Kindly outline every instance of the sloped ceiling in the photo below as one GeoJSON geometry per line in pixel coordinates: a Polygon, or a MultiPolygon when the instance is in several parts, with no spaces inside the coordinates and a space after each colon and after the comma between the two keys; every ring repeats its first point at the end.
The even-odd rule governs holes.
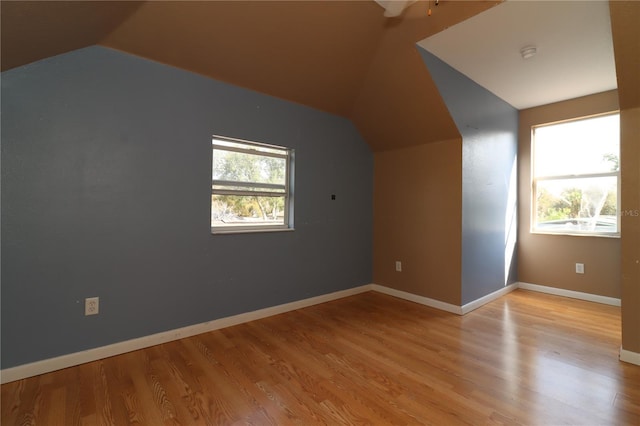
{"type": "Polygon", "coordinates": [[[380,8],[374,2],[238,1],[234,2],[213,1],[209,2],[147,2],[102,41],[103,45],[197,72],[221,80],[344,116],[348,116],[363,75],[366,71],[384,28],[385,21],[380,8]]]}
{"type": "MultiPolygon", "coordinates": [[[[81,1],[39,2],[2,0],[0,4],[1,24],[1,66],[5,70],[79,48],[99,44],[198,73],[223,81],[350,118],[374,150],[384,150],[457,138],[459,134],[417,50],[415,43],[495,6],[500,0],[476,1],[441,0],[438,5],[422,0],[411,5],[400,18],[384,19],[382,8],[372,0],[274,1],[173,1],[121,2],[81,1]],[[432,11],[431,17],[426,14],[430,3],[432,11]]],[[[638,29],[630,27],[615,28],[615,20],[612,27],[615,49],[625,49],[630,53],[623,58],[616,54],[618,79],[634,82],[636,76],[624,74],[638,59],[637,45],[638,29]]],[[[637,98],[635,82],[620,97],[637,98]]],[[[638,2],[628,0],[626,8],[636,9],[638,2]]]]}
{"type": "Polygon", "coordinates": [[[66,2],[44,1],[37,2],[23,1],[0,1],[1,30],[1,70],[3,71],[45,58],[96,44],[119,25],[140,6],[142,2],[90,2],[72,1],[66,2]]]}
{"type": "Polygon", "coordinates": [[[432,16],[427,15],[428,3],[418,1],[407,9],[401,19],[386,27],[363,83],[352,112],[351,117],[364,137],[375,150],[386,150],[446,140],[459,139],[460,135],[416,47],[416,42],[430,35],[437,33],[496,5],[498,2],[484,2],[440,1],[438,7],[431,1],[432,16]]]}
{"type": "Polygon", "coordinates": [[[414,42],[495,5],[498,1],[442,1],[428,18],[426,0],[415,3],[398,19],[385,19],[382,7],[372,1],[227,1],[193,2],[188,1],[108,2],[79,1],[57,2],[2,1],[2,70],[8,69],[47,57],[95,44],[100,44],[271,95],[351,118],[374,150],[385,149],[460,137],[416,50],[414,42]]]}

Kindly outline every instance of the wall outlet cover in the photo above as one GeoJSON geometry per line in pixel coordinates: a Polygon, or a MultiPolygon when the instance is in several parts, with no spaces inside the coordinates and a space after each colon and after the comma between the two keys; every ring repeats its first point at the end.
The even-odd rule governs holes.
{"type": "Polygon", "coordinates": [[[85,299],[85,316],[91,315],[95,315],[99,313],[99,297],[91,297],[85,299]]]}

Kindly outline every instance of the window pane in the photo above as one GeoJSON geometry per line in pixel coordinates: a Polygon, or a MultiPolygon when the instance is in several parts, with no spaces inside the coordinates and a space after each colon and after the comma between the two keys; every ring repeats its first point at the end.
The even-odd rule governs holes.
{"type": "Polygon", "coordinates": [[[617,176],[590,178],[543,180],[536,183],[536,205],[535,230],[543,232],[584,232],[617,233],[617,176]]]}
{"type": "Polygon", "coordinates": [[[604,173],[619,170],[619,114],[609,115],[539,127],[535,127],[534,172],[535,177],[598,173],[604,173]]]}
{"type": "Polygon", "coordinates": [[[255,144],[236,142],[229,140],[212,138],[212,142],[213,144],[226,147],[237,148],[248,150],[252,150],[257,152],[266,153],[276,154],[281,155],[285,153],[285,150],[281,148],[255,144]]]}
{"type": "Polygon", "coordinates": [[[284,225],[285,196],[272,197],[254,196],[220,195],[213,194],[212,197],[211,227],[226,226],[250,226],[273,225],[284,225]]]}
{"type": "Polygon", "coordinates": [[[292,186],[293,176],[289,175],[293,159],[293,150],[284,147],[215,136],[212,139],[212,187],[211,210],[211,233],[248,232],[267,230],[284,230],[293,229],[292,200],[292,186]]]}
{"type": "Polygon", "coordinates": [[[222,149],[213,149],[213,165],[212,176],[214,180],[223,180],[241,182],[271,183],[285,186],[286,172],[286,159],[221,150],[222,149]]]}

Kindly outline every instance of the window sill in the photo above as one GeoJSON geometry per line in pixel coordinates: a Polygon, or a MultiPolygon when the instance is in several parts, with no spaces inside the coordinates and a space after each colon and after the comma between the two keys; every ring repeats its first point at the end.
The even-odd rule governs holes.
{"type": "Polygon", "coordinates": [[[538,235],[551,235],[560,236],[583,237],[591,237],[608,238],[619,239],[621,236],[619,232],[614,234],[610,233],[604,234],[606,233],[585,233],[559,232],[555,232],[539,231],[531,230],[529,234],[538,235]]]}
{"type": "Polygon", "coordinates": [[[286,232],[290,232],[295,230],[295,228],[290,227],[284,228],[235,228],[225,229],[211,228],[211,235],[235,234],[258,233],[286,232]]]}

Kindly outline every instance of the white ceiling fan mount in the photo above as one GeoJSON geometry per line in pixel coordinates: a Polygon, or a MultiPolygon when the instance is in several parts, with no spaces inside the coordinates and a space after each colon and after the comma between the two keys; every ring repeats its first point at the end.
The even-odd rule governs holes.
{"type": "Polygon", "coordinates": [[[387,17],[397,17],[401,15],[404,10],[412,4],[418,0],[373,0],[385,9],[384,16],[387,17]]]}

